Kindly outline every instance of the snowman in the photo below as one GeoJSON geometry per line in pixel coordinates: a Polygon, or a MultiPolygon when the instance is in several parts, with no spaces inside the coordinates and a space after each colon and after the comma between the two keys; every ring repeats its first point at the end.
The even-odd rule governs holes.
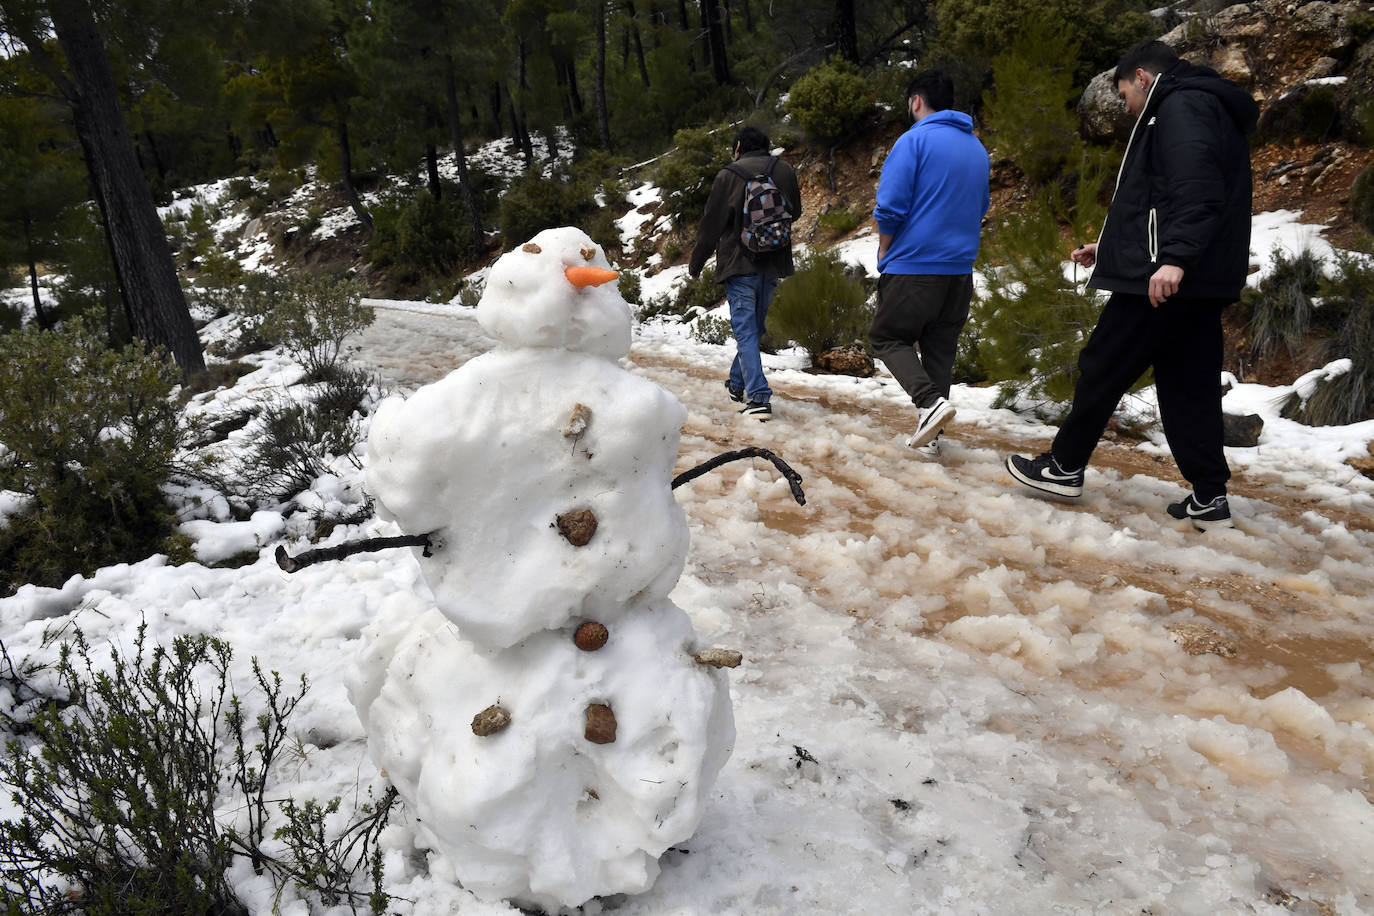
{"type": "Polygon", "coordinates": [[[685,514],[672,496],[670,481],[686,411],[670,393],[618,365],[630,348],[631,317],[602,251],[579,229],[550,229],[496,261],[476,316],[498,345],[436,383],[380,405],[371,428],[366,483],[382,514],[408,533],[429,535],[426,550],[414,552],[434,605],[384,618],[370,627],[348,691],[368,735],[369,751],[417,816],[417,841],[430,851],[431,869],[482,896],[555,912],[609,894],[643,892],[654,883],[664,851],[692,836],[735,737],[726,674],[698,660],[701,644],[686,613],[667,598],[684,566],[689,537],[685,514]]]}

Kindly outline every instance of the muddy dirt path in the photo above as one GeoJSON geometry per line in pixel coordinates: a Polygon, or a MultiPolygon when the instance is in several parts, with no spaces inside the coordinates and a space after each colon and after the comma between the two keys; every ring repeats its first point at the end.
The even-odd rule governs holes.
{"type": "MultiPolygon", "coordinates": [[[[790,371],[774,381],[776,418],[765,425],[737,417],[720,384],[726,368],[685,360],[669,346],[641,340],[630,353],[634,370],[676,394],[688,408],[678,472],[745,444],[769,448],[785,458],[805,479],[807,506],[795,506],[780,483],[740,513],[767,531],[754,556],[738,555],[741,568],[761,556],[779,558],[815,601],[875,632],[890,626],[986,655],[994,666],[1011,657],[1028,674],[1069,679],[1084,690],[1139,693],[1141,703],[1198,713],[1199,678],[1226,694],[1220,711],[1235,719],[1264,719],[1247,704],[1295,687],[1339,721],[1374,730],[1374,576],[1374,528],[1367,491],[1308,493],[1286,485],[1282,472],[1248,469],[1232,482],[1238,529],[1202,535],[1164,515],[1164,506],[1182,490],[1171,460],[1128,443],[1104,442],[1096,453],[1084,497],[1076,501],[1041,497],[1012,484],[1001,463],[1006,453],[1043,451],[1049,429],[989,421],[987,411],[966,410],[948,432],[938,459],[925,460],[902,445],[915,417],[893,394],[892,381],[855,380],[853,388],[790,371]],[[1023,639],[989,636],[969,619],[1024,620],[1023,639]],[[1056,641],[1094,640],[1102,649],[1076,656],[1056,641]],[[911,608],[916,611],[885,613],[872,608],[911,608]]],[[[489,346],[470,320],[383,310],[363,344],[363,359],[402,391],[436,379],[489,346]]],[[[720,505],[730,497],[731,476],[713,473],[677,490],[699,537],[730,538],[720,505]]],[[[1336,770],[1342,754],[1317,745],[1298,728],[1272,728],[1284,749],[1310,758],[1318,769],[1336,770]]],[[[729,557],[713,560],[716,575],[734,575],[729,557]]],[[[761,460],[757,473],[774,474],[761,460]]]]}

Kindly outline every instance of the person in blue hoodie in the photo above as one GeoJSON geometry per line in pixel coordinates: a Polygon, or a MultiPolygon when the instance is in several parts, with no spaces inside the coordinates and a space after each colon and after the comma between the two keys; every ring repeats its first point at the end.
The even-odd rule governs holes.
{"type": "Polygon", "coordinates": [[[925,70],[913,77],[906,95],[914,124],[896,141],[883,166],[873,214],[879,230],[877,308],[868,336],[874,351],[919,409],[916,429],[906,444],[917,449],[934,441],[956,414],[948,399],[958,338],[968,317],[973,288],[972,267],[978,251],[981,225],[990,203],[990,159],[974,132],[971,116],[952,109],[954,92],[951,78],[939,70],[925,70]]]}

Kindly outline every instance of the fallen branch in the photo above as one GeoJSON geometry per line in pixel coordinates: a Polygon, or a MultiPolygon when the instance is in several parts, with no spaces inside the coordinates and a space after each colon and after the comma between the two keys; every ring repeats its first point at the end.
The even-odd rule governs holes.
{"type": "Polygon", "coordinates": [[[793,497],[799,505],[805,505],[805,495],[801,485],[802,479],[798,473],[772,451],[758,447],[750,447],[736,451],[724,453],[675,477],[670,485],[673,489],[698,477],[717,467],[730,462],[747,458],[763,458],[771,462],[779,471],[787,481],[793,497]]]}
{"type": "Polygon", "coordinates": [[[367,539],[349,542],[330,547],[308,550],[294,557],[289,556],[284,546],[279,545],[275,552],[276,563],[286,572],[291,573],[322,561],[342,559],[358,553],[373,552],[395,547],[423,547],[423,556],[431,556],[431,540],[429,534],[422,534],[367,539]]]}

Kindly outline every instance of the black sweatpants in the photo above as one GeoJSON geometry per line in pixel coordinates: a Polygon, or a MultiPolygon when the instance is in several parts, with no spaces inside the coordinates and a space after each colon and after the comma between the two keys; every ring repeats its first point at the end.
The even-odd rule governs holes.
{"type": "Polygon", "coordinates": [[[1168,444],[1182,475],[1191,483],[1198,500],[1205,502],[1225,492],[1230,473],[1224,456],[1220,374],[1224,350],[1220,315],[1225,303],[1221,300],[1172,297],[1155,309],[1144,296],[1113,293],[1078,360],[1080,374],[1070,411],[1054,440],[1051,451],[1063,469],[1085,467],[1121,398],[1149,367],[1153,367],[1161,419],[1168,444]]]}
{"type": "Polygon", "coordinates": [[[958,338],[967,320],[973,291],[971,274],[945,275],[926,274],[918,275],[884,274],[879,279],[876,311],[869,333],[869,340],[876,354],[918,407],[928,407],[939,397],[949,397],[958,338]]]}

